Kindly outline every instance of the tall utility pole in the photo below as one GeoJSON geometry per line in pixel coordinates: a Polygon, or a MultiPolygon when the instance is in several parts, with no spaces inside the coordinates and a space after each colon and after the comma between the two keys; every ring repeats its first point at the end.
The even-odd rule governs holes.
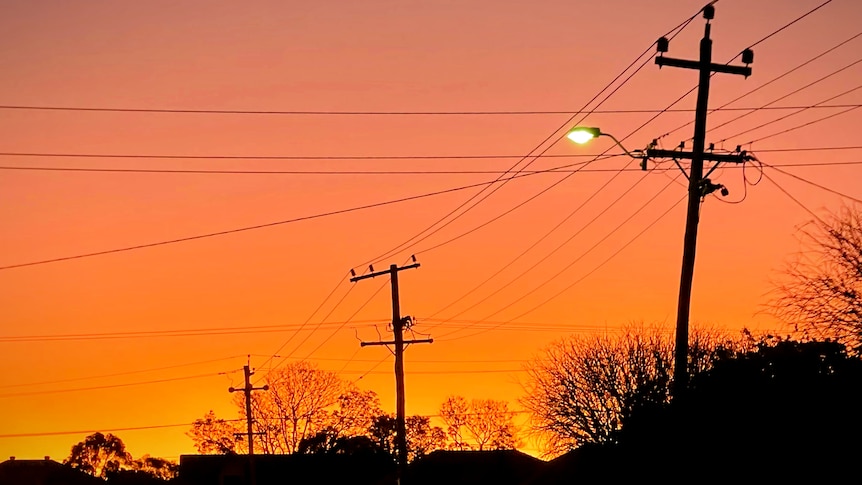
{"type": "Polygon", "coordinates": [[[247,429],[248,449],[248,453],[250,456],[254,454],[253,447],[253,437],[255,433],[253,433],[252,428],[253,421],[251,409],[251,395],[252,391],[261,390],[266,391],[269,389],[268,385],[256,388],[252,386],[250,377],[255,374],[250,369],[250,365],[243,366],[245,385],[243,388],[237,388],[231,387],[228,389],[231,393],[239,391],[244,392],[246,413],[247,429]]]}
{"type": "Polygon", "coordinates": [[[432,343],[433,339],[404,340],[403,333],[405,327],[409,328],[412,324],[410,317],[401,318],[399,296],[398,273],[404,270],[420,267],[413,256],[413,264],[400,267],[394,264],[390,265],[389,269],[370,273],[365,275],[352,277],[349,281],[354,282],[387,274],[390,276],[392,305],[392,325],[394,336],[394,341],[361,342],[361,346],[382,345],[394,345],[395,362],[394,367],[396,382],[396,444],[398,463],[398,471],[399,483],[403,483],[407,465],[407,450],[405,408],[405,398],[403,352],[405,344],[422,343],[432,343]]]}
{"type": "Polygon", "coordinates": [[[674,395],[686,388],[688,380],[688,371],[687,367],[689,318],[700,206],[702,198],[720,188],[724,194],[727,190],[719,184],[714,184],[703,175],[704,161],[712,161],[716,162],[707,176],[722,162],[743,163],[748,159],[747,155],[739,150],[735,153],[722,155],[705,152],[705,144],[709,89],[711,76],[715,73],[727,73],[748,76],[753,72],[748,66],[753,60],[753,52],[747,48],[742,54],[742,59],[746,66],[732,66],[712,63],[712,41],[710,37],[711,21],[714,17],[714,7],[710,4],[703,8],[703,15],[706,20],[704,36],[700,43],[700,56],[698,61],[682,60],[663,57],[663,53],[668,51],[668,41],[665,37],[658,40],[659,55],[655,60],[657,65],[699,70],[699,80],[692,152],[647,149],[647,157],[655,158],[691,159],[691,165],[689,174],[688,201],[675,338],[674,375],[674,395]]]}
{"type": "Polygon", "coordinates": [[[256,485],[255,463],[254,465],[253,435],[262,433],[254,433],[252,429],[253,419],[251,409],[251,395],[252,391],[261,390],[266,391],[269,389],[268,385],[256,388],[251,384],[251,376],[255,373],[250,370],[250,364],[243,367],[245,382],[245,386],[240,389],[232,387],[228,389],[230,393],[241,391],[244,393],[246,414],[247,428],[248,450],[248,469],[249,485],[256,485]]]}

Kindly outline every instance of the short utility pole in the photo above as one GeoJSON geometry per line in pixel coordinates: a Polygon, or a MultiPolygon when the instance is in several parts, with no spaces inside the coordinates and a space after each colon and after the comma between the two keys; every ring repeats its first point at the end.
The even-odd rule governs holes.
{"type": "Polygon", "coordinates": [[[720,162],[742,163],[750,159],[740,148],[733,154],[714,154],[711,150],[705,153],[705,142],[710,80],[714,72],[750,76],[753,70],[747,65],[753,62],[753,52],[747,48],[742,54],[742,60],[745,66],[732,66],[712,63],[712,42],[710,38],[711,21],[714,17],[714,7],[708,4],[703,10],[703,15],[706,20],[705,33],[700,43],[700,57],[698,61],[674,59],[662,56],[668,50],[669,40],[663,37],[657,43],[659,55],[655,60],[657,65],[699,70],[699,80],[692,152],[647,148],[646,155],[651,158],[690,159],[691,165],[689,173],[688,202],[675,338],[674,375],[674,395],[684,392],[688,381],[688,341],[690,308],[700,206],[701,201],[706,195],[720,189],[725,196],[728,190],[720,184],[714,184],[703,175],[704,161],[716,162],[707,175],[711,174],[720,162]]]}
{"type": "Polygon", "coordinates": [[[405,344],[424,343],[433,343],[433,339],[404,340],[403,331],[412,326],[412,319],[408,317],[401,317],[400,309],[398,275],[400,271],[419,267],[414,255],[412,264],[400,267],[393,264],[386,270],[374,272],[371,266],[371,273],[359,276],[354,275],[349,281],[354,282],[383,275],[390,275],[392,306],[392,326],[395,340],[389,341],[361,342],[361,346],[394,345],[394,352],[395,360],[394,369],[396,381],[396,442],[399,483],[403,483],[407,466],[407,445],[406,434],[404,371],[403,356],[405,344]]]}
{"type": "Polygon", "coordinates": [[[266,392],[269,388],[267,384],[261,387],[253,387],[250,377],[255,373],[250,370],[250,364],[243,367],[245,382],[244,388],[237,388],[231,387],[228,389],[231,393],[239,391],[244,392],[247,427],[247,432],[238,434],[236,436],[247,435],[248,442],[249,472],[249,481],[251,485],[255,485],[256,481],[253,457],[254,453],[253,446],[253,435],[262,433],[254,433],[252,429],[253,421],[251,407],[251,395],[252,391],[262,390],[266,392]]]}

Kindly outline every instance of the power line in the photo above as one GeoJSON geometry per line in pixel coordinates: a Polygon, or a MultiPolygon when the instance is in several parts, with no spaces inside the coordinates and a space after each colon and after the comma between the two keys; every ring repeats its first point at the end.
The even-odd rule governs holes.
{"type": "MultiPolygon", "coordinates": [[[[595,191],[583,202],[572,211],[557,224],[536,241],[490,276],[458,298],[454,300],[442,308],[434,312],[431,316],[435,316],[461,301],[465,298],[479,289],[519,260],[557,230],[567,221],[576,214],[588,203],[615,179],[622,171],[621,169],[612,177],[595,191]]],[[[636,184],[640,182],[642,179],[641,177],[636,184]]]]}
{"type": "Polygon", "coordinates": [[[336,328],[322,341],[312,350],[308,353],[306,355],[303,360],[307,360],[324,345],[333,338],[335,334],[343,328],[377,296],[389,283],[389,279],[386,279],[359,308],[354,311],[343,324],[336,328]]]}
{"type": "Polygon", "coordinates": [[[677,201],[658,217],[654,220],[617,250],[587,273],[569,285],[547,299],[537,305],[509,320],[471,334],[465,335],[448,339],[439,338],[440,341],[450,341],[468,338],[491,331],[496,330],[504,325],[511,323],[542,307],[554,299],[560,296],[600,269],[633,243],[662,219],[687,198],[686,195],[677,201]]]}
{"type": "MultiPolygon", "coordinates": [[[[451,160],[474,159],[522,159],[526,157],[519,155],[397,155],[393,156],[383,155],[314,156],[298,155],[195,155],[169,154],[129,154],[119,153],[113,154],[45,152],[0,152],[0,156],[17,157],[64,158],[115,159],[154,159],[199,160],[284,160],[313,161],[320,160],[333,161],[342,160],[349,161],[426,160],[451,160]]],[[[605,155],[573,154],[547,154],[540,157],[545,158],[585,158],[605,155]]]]}
{"type": "MultiPolygon", "coordinates": [[[[862,62],[862,57],[855,61],[799,88],[766,104],[766,106],[791,96],[811,87],[836,75],[862,62]]],[[[716,130],[750,115],[758,111],[757,109],[751,111],[724,122],[711,129],[716,130]]],[[[821,103],[826,103],[856,90],[860,88],[857,87],[827,99],[821,103]]],[[[781,120],[788,117],[807,110],[809,108],[800,108],[792,113],[776,119],[781,120]]],[[[723,139],[718,143],[725,141],[729,138],[732,138],[738,135],[734,135],[723,139]]],[[[751,131],[757,128],[745,131],[751,131]]]]}
{"type": "Polygon", "coordinates": [[[46,381],[39,381],[15,384],[0,385],[0,388],[15,388],[36,386],[81,381],[123,376],[142,373],[156,372],[160,371],[192,366],[223,361],[237,358],[245,356],[238,355],[189,363],[137,370],[90,376],[62,379],[58,379],[46,381]]]}
{"type": "MultiPolygon", "coordinates": [[[[621,141],[624,141],[642,128],[647,125],[666,112],[683,99],[689,94],[694,91],[694,88],[693,88],[681,96],[675,101],[656,114],[651,118],[644,123],[639,127],[634,130],[627,135],[627,136],[623,137],[621,141]]],[[[517,206],[516,207],[516,208],[531,200],[539,195],[540,195],[548,190],[549,189],[545,189],[534,196],[528,199],[517,206]]],[[[641,64],[632,76],[635,74],[642,68],[646,65],[646,61],[645,63],[641,64]]],[[[648,49],[639,57],[637,58],[639,59],[644,56],[647,51],[648,53],[648,49]]],[[[502,270],[497,272],[493,275],[490,277],[492,278],[500,273],[502,270]]],[[[697,15],[696,13],[694,17],[693,15],[688,21],[689,23],[697,15]]],[[[629,69],[633,64],[634,66],[634,62],[632,64],[623,71],[623,73],[629,69]]],[[[551,186],[552,187],[558,184],[561,180],[551,186]]],[[[608,184],[606,184],[599,189],[600,190],[606,186],[608,184]]],[[[461,300],[459,299],[463,299],[463,297],[456,300],[456,302],[461,300]]],[[[488,281],[486,281],[479,285],[480,286],[488,281]]],[[[631,76],[625,80],[631,79],[631,76]]],[[[491,221],[495,220],[501,216],[498,216],[498,217],[491,221]]],[[[381,363],[379,361],[378,363],[375,367],[381,363]]],[[[565,180],[565,178],[568,178],[568,176],[562,179],[565,180]]],[[[359,379],[360,379],[364,376],[360,376],[359,379]]],[[[589,105],[592,101],[592,100],[588,103],[589,105]]],[[[603,153],[607,153],[607,150],[604,152],[603,153]]],[[[474,290],[471,290],[472,293],[475,289],[474,287],[474,290]]],[[[687,25],[687,22],[683,24],[687,25]]],[[[507,212],[502,215],[504,215],[509,212],[507,212]]],[[[619,89],[620,86],[616,88],[619,89]]],[[[604,99],[607,100],[607,97],[604,99]]],[[[454,304],[455,302],[451,303],[454,304]]],[[[619,76],[616,77],[619,78],[619,76]]],[[[604,88],[607,89],[607,88],[608,87],[604,88]]],[[[616,92],[616,90],[613,91],[616,92]]],[[[595,98],[596,97],[592,98],[595,99],[595,98]]],[[[544,149],[547,150],[547,149],[548,148],[544,149]]],[[[511,211],[512,210],[508,211],[511,212],[511,211]]],[[[451,306],[451,305],[452,304],[448,305],[451,306]]],[[[595,195],[597,194],[592,194],[595,195]]],[[[447,243],[449,242],[448,240],[447,243]]]]}
{"type": "Polygon", "coordinates": [[[795,203],[804,210],[817,220],[822,222],[821,218],[796,198],[788,191],[785,189],[766,173],[763,173],[763,177],[769,181],[777,188],[795,203]]]}
{"type": "MultiPolygon", "coordinates": [[[[417,253],[422,254],[427,253],[449,244],[461,238],[473,233],[511,213],[536,199],[565,181],[580,170],[574,170],[565,176],[519,203],[503,212],[479,225],[472,228],[456,236],[434,245],[417,251],[417,253]]],[[[622,173],[622,170],[617,169],[613,178],[622,173]]],[[[599,190],[605,187],[608,184],[604,184],[599,190]]]]}
{"type": "MultiPolygon", "coordinates": [[[[272,174],[287,175],[353,176],[358,175],[376,176],[425,175],[466,175],[489,174],[504,174],[508,172],[501,170],[397,170],[375,171],[268,171],[242,170],[196,170],[174,169],[109,169],[93,167],[68,167],[46,166],[37,167],[27,166],[0,166],[0,170],[23,171],[106,173],[141,173],[164,174],[201,174],[232,175],[239,174],[268,175],[272,174]]],[[[642,172],[641,168],[588,168],[574,169],[561,167],[544,170],[523,170],[521,174],[585,173],[626,172],[642,172]]],[[[830,147],[770,150],[762,149],[757,152],[791,152],[862,149],[862,145],[857,147],[830,147]]],[[[811,162],[803,165],[812,166],[824,166],[835,165],[835,162],[811,162]]],[[[657,172],[675,171],[676,168],[657,167],[650,170],[657,172]]],[[[859,162],[843,162],[843,164],[853,164],[859,162]]],[[[798,166],[795,164],[786,164],[781,166],[798,166]]],[[[432,248],[415,252],[427,252],[432,248]]],[[[729,166],[730,170],[739,166],[729,166]]]]}
{"type": "MultiPolygon", "coordinates": [[[[347,274],[339,278],[337,283],[324,299],[307,318],[299,328],[303,329],[323,307],[336,292],[341,285],[345,282],[347,274]]],[[[280,351],[289,344],[298,333],[298,332],[293,334],[284,342],[268,357],[260,367],[264,367],[271,362],[280,351]]],[[[323,320],[325,320],[339,305],[350,292],[352,289],[352,285],[345,294],[336,304],[323,320]]],[[[267,372],[267,374],[271,371],[271,367],[267,372]]]]}
{"type": "MultiPolygon", "coordinates": [[[[723,139],[718,142],[720,144],[731,138],[735,138],[742,135],[762,128],[779,122],[806,111],[808,110],[804,108],[763,123],[754,127],[747,129],[723,139]]],[[[862,84],[833,96],[829,100],[844,96],[860,89],[862,89],[862,84]]],[[[862,62],[861,58],[859,62],[862,62]]]]}
{"type": "MultiPolygon", "coordinates": [[[[0,434],[0,439],[18,438],[39,437],[71,435],[77,435],[81,434],[88,435],[97,432],[110,432],[133,431],[170,428],[180,427],[193,426],[193,423],[178,423],[174,424],[168,424],[130,427],[103,428],[95,429],[68,431],[55,431],[45,432],[23,433],[0,434]]],[[[235,419],[229,419],[224,421],[232,422],[241,420],[235,419]]]]}
{"type": "MultiPolygon", "coordinates": [[[[486,369],[468,370],[464,369],[450,370],[414,370],[410,369],[410,374],[440,375],[461,374],[480,374],[503,373],[516,373],[525,372],[525,369],[486,369]]],[[[373,374],[390,374],[390,371],[369,372],[365,371],[354,371],[348,370],[346,371],[341,371],[345,374],[360,374],[364,375],[373,374]]]]}
{"type": "MultiPolygon", "coordinates": [[[[130,251],[226,235],[282,225],[368,209],[445,194],[496,183],[503,179],[498,179],[494,181],[478,183],[396,199],[343,209],[262,224],[202,234],[119,248],[37,261],[0,266],[0,271],[12,269],[91,257],[130,251]]],[[[536,174],[515,174],[505,180],[530,176],[536,174]]]]}
{"type": "MultiPolygon", "coordinates": [[[[338,332],[346,326],[360,311],[366,307],[381,290],[388,284],[388,279],[346,320],[340,325],[335,328],[328,337],[324,339],[321,343],[305,356],[304,360],[308,360],[310,356],[327,342],[338,332]]],[[[321,324],[318,324],[286,357],[280,362],[268,370],[267,374],[256,382],[260,382],[266,378],[272,370],[276,369],[296,352],[315,332],[321,328],[321,324]]],[[[327,316],[333,312],[340,304],[344,299],[343,297],[333,308],[327,316]]],[[[347,293],[349,294],[355,286],[351,285],[347,293]]]]}
{"type": "MultiPolygon", "coordinates": [[[[487,320],[501,313],[529,296],[560,276],[600,245],[633,219],[648,206],[653,202],[673,184],[673,180],[671,180],[660,190],[638,208],[630,215],[589,248],[560,269],[557,273],[518,297],[509,302],[501,308],[481,320],[487,320]]],[[[543,259],[504,286],[504,287],[509,285],[522,276],[533,269],[545,259],[543,259]]],[[[555,249],[555,252],[574,238],[574,236],[555,249]]],[[[455,333],[458,331],[439,336],[441,338],[455,333]]],[[[491,297],[496,292],[483,300],[491,297]]]]}
{"type": "MultiPolygon", "coordinates": [[[[672,108],[676,104],[694,91],[697,87],[695,86],[690,90],[682,96],[672,103],[664,110],[663,110],[638,128],[632,133],[636,132],[666,111],[667,110],[672,108]]],[[[770,34],[758,41],[752,45],[756,45],[764,41],[793,24],[804,18],[812,13],[818,9],[815,9],[805,14],[793,21],[780,28],[774,32],[770,34]]],[[[652,223],[658,223],[658,219],[652,223]]],[[[673,207],[665,213],[666,215],[673,207]]],[[[615,255],[619,253],[618,252],[613,254],[615,255]]],[[[643,233],[642,231],[638,236],[643,233]]],[[[822,5],[825,5],[828,1],[822,5]]],[[[662,217],[665,215],[663,213],[662,217]]],[[[606,263],[609,259],[605,261],[606,263]]],[[[648,228],[652,226],[650,225],[648,228]]],[[[676,203],[674,206],[675,207],[676,203]]],[[[534,310],[529,310],[532,311],[534,310]]]]}
{"type": "MultiPolygon", "coordinates": [[[[450,317],[450,319],[455,318],[465,313],[488,300],[514,283],[547,260],[559,251],[610,210],[643,181],[646,177],[640,177],[627,189],[584,225],[580,226],[577,231],[536,262],[516,276],[512,278],[505,284],[478,301],[450,317]]],[[[559,222],[551,230],[547,232],[528,248],[479,285],[468,292],[465,296],[473,292],[499,274],[548,237],[585,206],[617,177],[620,173],[616,174],[559,222]]],[[[432,315],[437,315],[445,309],[440,309],[432,315]]],[[[461,301],[462,297],[455,301],[461,301]]]]}
{"type": "Polygon", "coordinates": [[[767,164],[763,162],[759,162],[764,166],[772,169],[778,172],[802,182],[825,191],[849,200],[862,204],[862,199],[857,198],[822,185],[786,171],[776,167],[776,166],[767,164]]]}
{"type": "MultiPolygon", "coordinates": [[[[475,115],[485,116],[554,115],[602,114],[646,114],[658,112],[660,110],[647,108],[639,109],[600,109],[588,111],[515,110],[491,111],[325,111],[321,110],[313,111],[302,111],[244,110],[192,109],[125,108],[41,106],[33,105],[1,105],[0,109],[13,110],[88,112],[135,113],[192,114],[263,115],[285,115],[296,116],[300,115],[323,116],[471,116],[475,115]]],[[[669,111],[682,113],[693,112],[695,109],[682,108],[669,111]]],[[[751,108],[731,108],[727,110],[745,110],[751,108]]],[[[788,109],[786,106],[772,109],[788,109]]]]}
{"type": "MultiPolygon", "coordinates": [[[[154,159],[177,160],[191,159],[200,160],[302,160],[306,161],[323,160],[328,161],[341,160],[345,161],[452,160],[490,160],[523,159],[522,155],[421,155],[321,156],[298,156],[280,155],[274,156],[240,155],[233,156],[221,155],[144,154],[119,153],[115,154],[72,153],[0,152],[0,157],[106,159],[154,159]]],[[[0,166],[2,170],[51,170],[74,171],[150,173],[274,174],[305,175],[367,175],[390,174],[497,174],[510,172],[503,170],[460,170],[456,171],[410,170],[334,170],[330,171],[318,170],[227,170],[161,169],[139,168],[132,169],[92,167],[43,167],[21,166],[0,166]]],[[[541,154],[534,157],[552,159],[581,158],[602,159],[619,157],[624,154],[605,154],[541,154]]],[[[785,109],[855,108],[862,107],[862,104],[836,104],[834,105],[809,105],[790,107],[785,109]]],[[[592,160],[545,170],[522,170],[521,173],[543,173],[562,172],[569,167],[591,164],[592,160]]],[[[836,150],[857,149],[861,147],[851,146],[849,147],[821,147],[776,149],[772,151],[836,150]]],[[[578,171],[609,171],[604,169],[585,168],[578,171]]],[[[744,108],[750,110],[760,108],[744,108]]]]}
{"type": "MultiPolygon", "coordinates": [[[[101,340],[124,339],[180,337],[226,335],[285,332],[292,332],[296,334],[304,329],[304,324],[278,324],[276,325],[265,325],[232,327],[194,328],[171,330],[158,330],[115,332],[104,332],[69,334],[15,335],[0,336],[0,343],[17,343],[59,341],[101,340]]],[[[334,322],[328,321],[321,324],[328,326],[342,326],[348,322],[334,322]]],[[[371,320],[357,323],[376,322],[371,320]]]]}
{"type": "MultiPolygon", "coordinates": [[[[496,186],[483,196],[481,195],[491,186],[486,186],[454,209],[412,237],[395,247],[363,264],[375,262],[394,254],[398,251],[406,250],[427,239],[458,219],[484,201],[503,187],[507,181],[503,181],[500,185],[496,186]]],[[[544,155],[561,137],[554,141],[542,150],[541,147],[550,142],[560,130],[570,125],[575,116],[573,116],[537,145],[525,156],[511,167],[506,173],[513,171],[518,175],[535,161],[534,152],[541,149],[537,155],[544,155]],[[520,164],[531,158],[523,167],[516,169],[520,164]]],[[[585,107],[593,102],[609,85],[587,103],[585,107]]],[[[502,180],[505,174],[500,174],[496,180],[502,180]]],[[[636,73],[647,63],[644,63],[634,72],[636,73]]],[[[553,184],[551,188],[562,182],[561,180],[553,184]]],[[[620,75],[624,74],[631,66],[630,65],[620,75]]],[[[617,76],[612,83],[621,77],[617,76]]],[[[528,199],[533,201],[535,197],[528,199]]]]}
{"type": "MultiPolygon", "coordinates": [[[[630,136],[651,122],[667,110],[670,109],[679,102],[697,89],[697,86],[695,86],[676,100],[669,105],[666,108],[636,129],[623,139],[623,141],[630,136]]],[[[804,17],[811,13],[810,11],[808,14],[803,15],[803,16],[778,30],[780,31],[804,17]]],[[[764,38],[757,42],[758,43],[762,42],[776,33],[773,33],[764,38]]],[[[523,299],[525,295],[524,295],[520,298],[523,299]]],[[[534,291],[538,288],[534,288],[533,292],[534,291]]],[[[507,305],[504,309],[509,307],[507,305]]],[[[732,60],[727,63],[732,62],[732,60]]]]}
{"type": "Polygon", "coordinates": [[[0,398],[19,397],[26,396],[52,394],[98,390],[145,385],[186,380],[196,379],[216,376],[225,374],[225,372],[218,372],[218,373],[196,374],[198,375],[176,377],[145,381],[94,386],[52,390],[30,391],[0,394],[0,398]]]}
{"type": "MultiPolygon", "coordinates": [[[[364,262],[360,266],[375,262],[392,255],[399,251],[408,249],[414,245],[428,238],[464,215],[504,186],[508,182],[503,180],[500,185],[496,186],[489,192],[470,205],[472,201],[484,193],[491,185],[485,187],[429,226],[397,246],[376,257],[364,262]]],[[[544,155],[562,136],[552,142],[555,136],[562,130],[568,127],[577,116],[576,114],[571,116],[561,125],[532,149],[520,160],[511,167],[509,171],[515,170],[521,163],[531,158],[524,166],[518,169],[516,174],[527,168],[536,160],[534,152],[538,151],[538,155],[544,155]],[[552,143],[542,149],[548,142],[552,143]]],[[[582,107],[580,112],[582,112],[612,86],[648,53],[655,44],[655,41],[634,60],[609,83],[582,107]]],[[[622,87],[645,66],[649,59],[647,59],[590,111],[597,109],[622,87]]],[[[679,34],[703,9],[698,12],[667,33],[672,38],[679,34]]],[[[504,175],[499,175],[495,181],[500,181],[504,175]]],[[[580,119],[584,120],[589,113],[580,119]]]]}
{"type": "Polygon", "coordinates": [[[749,50],[750,49],[760,44],[781,32],[791,26],[807,17],[828,4],[832,2],[832,0],[826,0],[826,1],[812,9],[795,19],[762,38],[749,46],[749,50]]]}
{"type": "MultiPolygon", "coordinates": [[[[665,109],[656,114],[636,128],[619,141],[622,142],[629,138],[659,117],[669,109],[670,109],[684,99],[690,94],[696,90],[698,86],[695,86],[688,91],[669,104],[665,109]]],[[[594,271],[610,260],[614,256],[622,250],[618,251],[610,258],[594,269],[594,271]]],[[[626,244],[623,248],[632,242],[644,232],[641,232],[640,234],[626,244]]],[[[494,315],[491,315],[482,320],[486,320],[492,317],[494,315]]],[[[662,217],[670,211],[670,208],[666,213],[661,216],[662,217]]],[[[455,332],[451,332],[445,335],[450,335],[455,332]]],[[[595,249],[594,245],[590,250],[595,249]]],[[[652,223],[657,223],[658,219],[652,223]]],[[[616,231],[620,226],[613,230],[616,231]]],[[[546,282],[541,285],[547,284],[547,280],[546,282]]],[[[648,228],[653,226],[651,224],[648,228]]],[[[554,278],[559,275],[558,273],[554,278]]],[[[592,275],[592,272],[588,273],[592,275]]]]}
{"type": "Polygon", "coordinates": [[[782,135],[818,123],[850,112],[859,108],[850,108],[821,118],[774,133],[750,141],[744,144],[750,146],[750,145],[759,141],[782,135]]]}
{"type": "MultiPolygon", "coordinates": [[[[655,113],[657,109],[612,109],[585,111],[516,110],[490,111],[320,111],[279,111],[257,110],[179,109],[135,108],[77,107],[44,106],[28,105],[2,105],[0,109],[13,110],[91,112],[134,113],[195,114],[217,114],[266,115],[289,115],[340,116],[464,116],[479,115],[483,116],[542,115],[615,114],[634,114],[655,113]]],[[[692,112],[694,109],[678,109],[673,112],[692,112]]]]}
{"type": "MultiPolygon", "coordinates": [[[[800,69],[834,51],[861,36],[862,32],[860,32],[833,46],[791,69],[787,70],[774,78],[739,96],[710,111],[710,114],[719,111],[726,111],[739,110],[743,111],[766,110],[771,110],[776,108],[770,104],[755,108],[729,108],[729,105],[734,103],[770,85],[800,69]]],[[[806,106],[800,106],[792,109],[798,109],[806,106]]]]}
{"type": "MultiPolygon", "coordinates": [[[[747,108],[743,110],[738,108],[730,108],[729,106],[754,93],[770,85],[830,53],[861,36],[862,36],[862,31],[820,53],[800,64],[784,72],[772,79],[723,104],[717,108],[710,110],[710,114],[721,111],[730,111],[739,110],[746,111],[769,110],[774,108],[770,105],[775,103],[785,98],[781,98],[758,108],[747,108]]],[[[667,132],[658,138],[664,138],[688,126],[692,125],[695,121],[689,121],[667,132]]],[[[777,30],[756,43],[757,44],[795,23],[795,21],[777,30]]],[[[736,117],[732,122],[742,117],[736,117]]],[[[686,141],[693,139],[689,138],[686,141]]]]}

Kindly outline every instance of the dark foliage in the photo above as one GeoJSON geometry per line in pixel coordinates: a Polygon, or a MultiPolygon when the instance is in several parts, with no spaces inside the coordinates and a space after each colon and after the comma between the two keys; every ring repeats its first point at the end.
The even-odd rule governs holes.
{"type": "Polygon", "coordinates": [[[598,478],[701,482],[766,480],[773,483],[780,480],[814,480],[821,482],[848,478],[862,448],[857,439],[862,429],[861,398],[857,392],[862,379],[862,360],[850,355],[842,344],[829,341],[802,342],[777,339],[762,340],[756,350],[719,356],[711,369],[694,377],[687,392],[666,405],[643,406],[626,419],[619,435],[619,444],[581,451],[580,455],[590,454],[590,460],[579,459],[575,476],[583,479],[598,478]]]}
{"type": "Polygon", "coordinates": [[[342,436],[326,431],[321,431],[315,435],[304,439],[300,442],[298,453],[303,454],[341,454],[357,456],[374,455],[391,455],[376,442],[367,436],[342,436]]]}

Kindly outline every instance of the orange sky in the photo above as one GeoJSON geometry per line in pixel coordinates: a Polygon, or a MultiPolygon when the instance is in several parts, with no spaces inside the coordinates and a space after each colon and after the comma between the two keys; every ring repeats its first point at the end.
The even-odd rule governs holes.
{"type": "MultiPolygon", "coordinates": [[[[576,111],[658,37],[701,8],[703,0],[571,2],[554,1],[368,2],[4,2],[0,22],[0,105],[294,111],[576,111]]],[[[227,387],[239,384],[246,353],[259,366],[302,324],[340,280],[336,299],[349,289],[347,271],[407,240],[465,201],[478,188],[378,208],[229,235],[108,255],[0,271],[0,321],[2,337],[284,325],[278,332],[0,343],[0,458],[63,457],[85,434],[12,438],[7,435],[184,424],[212,409],[224,417],[236,417],[227,387]],[[120,385],[96,390],[54,391],[120,385]]],[[[470,324],[443,323],[429,330],[436,343],[409,348],[407,359],[407,413],[434,414],[448,394],[514,400],[520,393],[518,369],[545,344],[571,333],[611,330],[633,320],[674,323],[685,212],[683,203],[599,269],[576,284],[686,194],[670,172],[623,172],[550,236],[488,284],[434,317],[442,320],[476,304],[458,317],[470,324]],[[477,303],[572,238],[547,260],[486,301],[477,303]],[[658,192],[656,199],[614,233],[606,236],[658,192]],[[586,225],[639,180],[639,184],[593,223],[586,225]],[[508,303],[540,285],[544,286],[504,310],[508,303]]],[[[353,175],[76,173],[0,170],[0,267],[273,222],[492,180],[493,174],[353,175]]],[[[0,152],[265,156],[406,156],[525,155],[562,125],[570,115],[423,116],[241,115],[79,112],[0,109],[0,152]]],[[[510,182],[470,212],[420,243],[377,264],[403,263],[414,251],[423,266],[401,274],[402,313],[416,316],[420,333],[436,324],[427,319],[514,259],[605,184],[628,160],[616,157],[589,166],[603,171],[577,173],[517,211],[440,249],[422,251],[482,224],[561,179],[561,174],[542,174],[510,182]]],[[[761,312],[765,292],[796,244],[797,229],[812,217],[767,180],[748,188],[744,204],[727,204],[710,197],[703,206],[691,320],[727,327],[775,328],[776,322],[761,312]]],[[[713,78],[711,107],[730,101],[858,33],[862,4],[837,0],[756,47],[752,78],[722,75],[713,78]]],[[[6,155],[2,166],[257,170],[506,170],[513,159],[389,160],[193,160],[34,158],[6,155]]],[[[387,354],[383,348],[358,348],[358,340],[377,340],[372,321],[385,322],[391,315],[386,287],[346,325],[317,325],[337,300],[333,300],[278,354],[311,360],[354,380],[387,354]]],[[[722,62],[822,1],[720,1],[716,6],[714,60],[722,62]]],[[[772,152],[767,150],[862,145],[859,110],[751,145],[767,165],[859,161],[859,150],[772,152]]],[[[697,73],[673,68],[658,69],[651,61],[601,109],[662,109],[694,85],[697,73]]],[[[862,38],[856,40],[731,106],[759,107],[857,60],[862,38]]],[[[708,140],[729,148],[839,111],[820,108],[742,135],[735,135],[793,111],[761,111],[709,133],[708,140]]],[[[182,427],[117,432],[136,457],[146,453],[174,458],[194,450],[182,427]]],[[[857,65],[775,105],[810,106],[857,86],[862,68],[857,65]]],[[[788,168],[800,176],[858,198],[859,165],[788,168]]],[[[842,199],[771,170],[766,173],[812,211],[836,209],[842,199]]],[[[592,114],[585,122],[621,138],[651,118],[651,114],[592,114]]],[[[689,112],[666,114],[625,140],[632,150],[692,119],[689,112]]],[[[344,323],[385,281],[359,282],[327,320],[344,323]]],[[[376,391],[388,409],[395,407],[390,360],[359,380],[359,386],[376,391]]],[[[671,44],[669,57],[694,58],[704,27],[699,17],[671,44]]],[[[618,153],[604,138],[582,147],[559,141],[548,154],[618,153]]],[[[745,194],[741,171],[727,168],[712,178],[726,185],[734,202],[745,194]]],[[[548,157],[530,166],[541,169],[589,159],[548,157]]],[[[692,135],[689,127],[662,140],[667,149],[692,135]]],[[[837,98],[829,104],[860,104],[862,90],[837,98]]],[[[742,112],[717,112],[709,118],[712,127],[742,112]]],[[[694,108],[694,95],[677,107],[694,108]]]]}

